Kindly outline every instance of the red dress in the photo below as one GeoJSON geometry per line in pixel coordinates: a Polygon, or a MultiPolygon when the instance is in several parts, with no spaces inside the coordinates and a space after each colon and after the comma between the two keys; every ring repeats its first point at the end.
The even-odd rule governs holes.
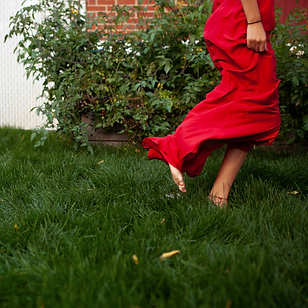
{"type": "MultiPolygon", "coordinates": [[[[174,134],[163,137],[149,137],[144,139],[142,143],[145,148],[149,149],[148,159],[159,159],[172,165],[182,172],[186,172],[191,177],[200,175],[206,160],[213,150],[223,145],[232,143],[234,147],[249,152],[253,144],[271,144],[278,134],[280,125],[280,114],[278,102],[278,88],[279,82],[276,78],[276,62],[273,50],[267,38],[267,45],[268,51],[257,53],[247,48],[246,34],[247,24],[246,18],[242,7],[241,0],[214,0],[213,13],[207,21],[204,32],[206,44],[215,66],[220,71],[222,79],[220,84],[211,92],[207,94],[206,99],[192,109],[174,134]]],[[[258,3],[263,25],[268,37],[269,33],[275,26],[274,5],[273,0],[258,0],[258,3]]]]}

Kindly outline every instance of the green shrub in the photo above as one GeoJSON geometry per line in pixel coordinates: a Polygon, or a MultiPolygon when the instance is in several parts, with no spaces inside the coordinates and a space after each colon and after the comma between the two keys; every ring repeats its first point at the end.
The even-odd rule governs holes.
{"type": "MultiPolygon", "coordinates": [[[[32,74],[44,81],[44,95],[47,99],[45,104],[36,109],[48,117],[43,129],[56,127],[64,132],[72,133],[77,143],[87,147],[87,137],[84,132],[85,125],[80,120],[81,113],[90,113],[95,123],[94,128],[111,127],[116,123],[123,124],[124,130],[129,131],[133,140],[138,140],[149,135],[162,135],[172,132],[184,118],[188,111],[219,83],[219,74],[215,69],[206,48],[202,35],[205,22],[211,11],[211,1],[198,2],[188,1],[187,5],[176,5],[171,1],[155,1],[157,10],[154,19],[146,18],[146,7],[137,6],[132,8],[125,6],[116,6],[109,15],[103,13],[97,18],[88,19],[81,14],[78,1],[71,1],[59,0],[51,2],[42,0],[39,4],[23,8],[11,20],[10,37],[19,34],[24,35],[18,46],[18,59],[25,65],[28,75],[32,74]],[[133,18],[137,14],[138,18],[137,29],[129,33],[129,24],[121,31],[117,31],[118,26],[133,18]],[[45,18],[40,22],[35,21],[32,12],[44,12],[45,18]],[[92,31],[88,30],[96,28],[99,20],[101,30],[92,31]]],[[[42,144],[44,140],[40,140],[37,145],[42,144]]]]}
{"type": "MultiPolygon", "coordinates": [[[[45,125],[34,132],[32,138],[41,130],[54,128],[73,135],[76,145],[87,146],[91,152],[85,128],[88,124],[81,123],[81,114],[86,113],[92,118],[93,129],[113,127],[116,123],[123,124],[123,131],[129,131],[131,140],[139,141],[146,136],[161,136],[172,132],[182,121],[190,110],[206,96],[220,81],[220,74],[214,67],[203,38],[204,25],[211,11],[211,1],[188,1],[184,6],[181,2],[176,5],[172,1],[162,0],[154,0],[156,11],[154,18],[147,17],[147,9],[140,0],[138,7],[114,6],[113,11],[108,14],[102,12],[98,17],[94,18],[81,14],[79,0],[60,0],[50,1],[42,0],[37,4],[25,7],[11,18],[11,31],[7,37],[22,34],[22,38],[17,47],[18,60],[24,64],[28,75],[32,74],[38,79],[42,79],[44,84],[42,96],[46,98],[46,102],[37,108],[37,112],[45,115],[47,119],[45,125]],[[45,17],[40,21],[36,21],[35,13],[42,13],[45,17]]],[[[278,66],[278,77],[282,80],[280,88],[283,119],[282,130],[282,138],[290,129],[302,138],[307,138],[308,122],[307,111],[307,47],[304,43],[303,25],[291,26],[291,17],[286,26],[278,24],[272,39],[277,54],[278,66]],[[298,56],[290,50],[291,45],[305,51],[304,56],[298,56]]],[[[36,146],[43,145],[46,135],[36,143],[36,146]]],[[[295,21],[304,20],[303,15],[295,15],[295,21]]]]}
{"type": "Polygon", "coordinates": [[[280,135],[280,139],[290,143],[303,141],[308,142],[308,43],[308,18],[305,14],[306,10],[296,10],[291,11],[284,25],[278,22],[272,36],[272,43],[276,54],[277,64],[277,76],[281,81],[279,89],[280,105],[282,120],[280,135]]]}

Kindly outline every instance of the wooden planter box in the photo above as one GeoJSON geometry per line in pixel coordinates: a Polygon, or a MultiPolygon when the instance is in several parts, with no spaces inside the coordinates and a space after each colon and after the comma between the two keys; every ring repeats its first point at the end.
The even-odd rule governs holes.
{"type": "Polygon", "coordinates": [[[91,123],[93,123],[93,122],[90,117],[85,114],[82,114],[81,119],[82,123],[87,123],[91,124],[86,128],[89,132],[89,139],[90,143],[102,143],[113,146],[117,146],[118,147],[124,145],[128,143],[128,134],[127,132],[119,134],[118,132],[122,130],[123,130],[123,126],[119,124],[114,126],[112,129],[108,129],[100,128],[96,130],[92,129],[92,127],[91,123]]]}

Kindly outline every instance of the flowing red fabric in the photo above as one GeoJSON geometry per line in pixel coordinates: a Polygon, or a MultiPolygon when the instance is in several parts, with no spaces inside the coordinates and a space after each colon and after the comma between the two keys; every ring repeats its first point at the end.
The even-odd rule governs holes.
{"type": "MultiPolygon", "coordinates": [[[[159,159],[174,166],[182,172],[186,172],[188,176],[193,177],[201,173],[206,160],[213,150],[225,144],[231,144],[235,147],[248,153],[253,145],[271,144],[278,134],[280,125],[280,114],[278,102],[278,88],[279,82],[276,78],[276,62],[273,50],[267,38],[267,44],[268,51],[257,53],[247,48],[246,34],[247,22],[240,0],[219,0],[214,2],[213,11],[205,26],[204,35],[206,44],[215,66],[220,71],[222,79],[220,84],[211,92],[207,94],[206,99],[192,109],[174,134],[163,137],[149,137],[144,139],[142,143],[145,148],[149,149],[148,159],[159,159]]],[[[259,0],[258,3],[264,28],[267,32],[267,37],[274,26],[274,4],[272,0],[259,0]]]]}

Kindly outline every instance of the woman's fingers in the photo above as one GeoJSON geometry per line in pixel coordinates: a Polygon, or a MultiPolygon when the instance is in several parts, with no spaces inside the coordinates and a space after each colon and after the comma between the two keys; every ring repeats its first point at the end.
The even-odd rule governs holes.
{"type": "Polygon", "coordinates": [[[267,45],[266,41],[264,42],[251,42],[248,44],[247,42],[247,47],[256,52],[262,52],[267,51],[267,45]]]}
{"type": "Polygon", "coordinates": [[[267,42],[265,39],[264,46],[263,45],[264,48],[261,52],[269,50],[267,48],[267,42]]]}
{"type": "Polygon", "coordinates": [[[266,35],[266,34],[262,25],[262,23],[258,23],[254,24],[248,25],[247,30],[247,47],[252,50],[256,52],[263,52],[267,50],[266,35]]]}

